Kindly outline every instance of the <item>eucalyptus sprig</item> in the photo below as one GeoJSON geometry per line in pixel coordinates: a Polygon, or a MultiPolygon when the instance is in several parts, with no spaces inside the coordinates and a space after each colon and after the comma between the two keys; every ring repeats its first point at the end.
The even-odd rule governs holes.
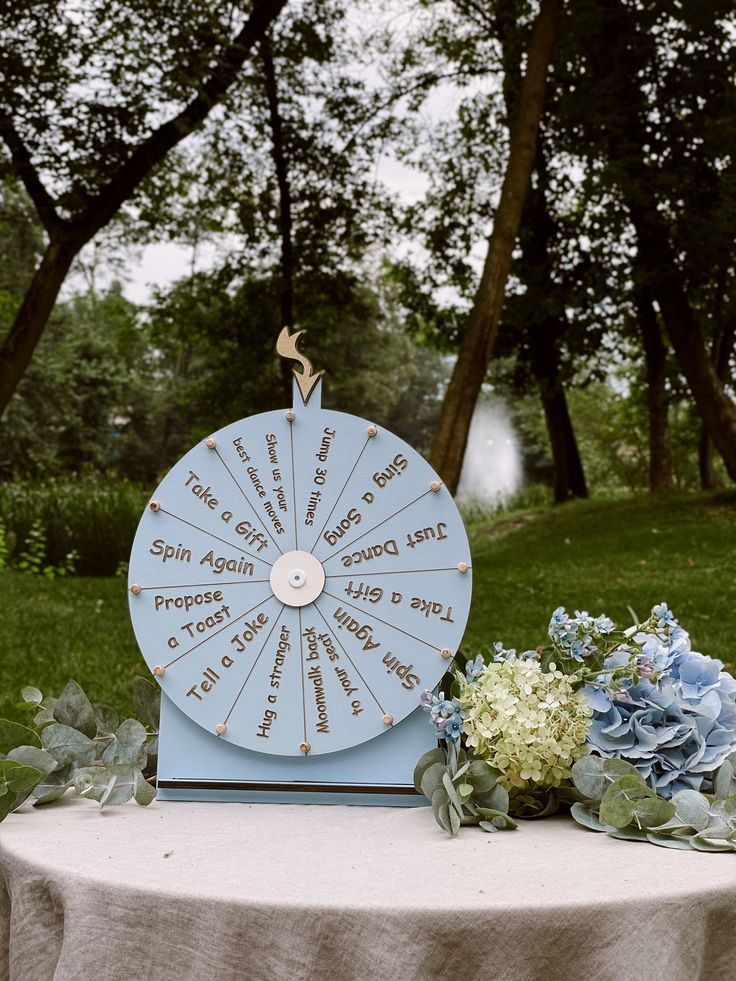
{"type": "Polygon", "coordinates": [[[497,782],[501,772],[493,769],[483,761],[474,758],[454,743],[448,743],[443,747],[438,747],[424,754],[418,762],[414,772],[414,783],[416,791],[425,795],[431,804],[433,813],[438,825],[454,837],[462,826],[476,825],[487,832],[517,829],[517,824],[509,815],[509,792],[497,782]]]}
{"type": "Polygon", "coordinates": [[[82,688],[71,680],[58,698],[44,696],[39,689],[29,686],[22,689],[23,706],[34,718],[29,726],[0,718],[0,821],[31,797],[35,806],[58,799],[71,789],[78,795],[97,801],[101,807],[124,803],[132,799],[145,806],[155,798],[154,788],[160,701],[160,690],[143,677],[134,679],[134,706],[144,722],[131,718],[120,721],[114,709],[102,704],[92,704],[82,688]]]}
{"type": "Polygon", "coordinates": [[[713,794],[702,794],[689,788],[677,792],[668,800],[661,798],[645,782],[636,768],[624,760],[591,755],[578,760],[572,767],[573,783],[584,799],[572,805],[571,815],[580,825],[616,838],[643,841],[666,847],[716,852],[736,851],[736,753],[723,762],[714,775],[713,794]]]}

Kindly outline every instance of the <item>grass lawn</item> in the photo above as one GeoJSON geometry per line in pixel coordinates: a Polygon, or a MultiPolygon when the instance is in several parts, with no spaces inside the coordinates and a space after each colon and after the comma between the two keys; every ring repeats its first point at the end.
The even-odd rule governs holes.
{"type": "MultiPolygon", "coordinates": [[[[521,512],[473,522],[468,525],[474,561],[474,602],[464,644],[471,649],[500,640],[521,650],[544,642],[550,613],[557,605],[607,614],[623,626],[631,623],[630,606],[643,619],[653,604],[665,600],[692,635],[695,648],[736,665],[736,492],[716,495],[678,496],[655,502],[647,498],[616,502],[582,502],[536,512],[521,512]]],[[[9,571],[0,573],[0,716],[23,719],[17,708],[19,688],[28,683],[56,695],[70,677],[80,682],[93,700],[109,703],[122,713],[131,712],[131,679],[148,672],[136,646],[128,616],[124,578],[75,578],[50,581],[9,571]]]]}
{"type": "Polygon", "coordinates": [[[473,648],[500,639],[508,646],[523,650],[545,642],[550,613],[559,605],[596,614],[604,612],[622,627],[633,623],[629,607],[643,620],[654,604],[665,600],[691,635],[695,649],[736,665],[736,492],[713,495],[675,496],[656,502],[646,497],[617,502],[576,502],[541,512],[501,516],[496,521],[471,523],[468,528],[474,560],[474,598],[464,643],[473,648]]]}

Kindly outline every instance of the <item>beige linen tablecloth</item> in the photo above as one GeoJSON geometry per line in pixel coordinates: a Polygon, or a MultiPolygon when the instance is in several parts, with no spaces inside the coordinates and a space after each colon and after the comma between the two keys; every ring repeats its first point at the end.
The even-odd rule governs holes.
{"type": "Polygon", "coordinates": [[[157,981],[260,981],[264,979],[448,979],[512,979],[618,981],[721,981],[736,979],[736,856],[674,851],[614,840],[583,830],[564,818],[523,824],[519,831],[489,835],[470,828],[455,841],[440,833],[426,809],[156,802],[147,810],[131,804],[100,813],[92,802],[66,801],[34,810],[27,806],[0,825],[0,975],[16,981],[116,981],[129,978],[157,981]]]}

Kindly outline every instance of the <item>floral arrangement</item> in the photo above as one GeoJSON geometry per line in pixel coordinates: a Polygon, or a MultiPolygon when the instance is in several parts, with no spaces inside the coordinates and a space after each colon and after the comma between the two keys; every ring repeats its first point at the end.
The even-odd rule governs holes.
{"type": "Polygon", "coordinates": [[[30,686],[23,687],[18,709],[29,713],[28,725],[0,718],[0,821],[30,798],[35,807],[52,802],[71,790],[79,796],[98,802],[100,809],[133,800],[145,807],[155,798],[155,777],[158,747],[158,725],[160,705],[160,689],[145,678],[137,677],[133,683],[133,703],[142,722],[130,717],[121,721],[113,708],[102,704],[92,704],[83,689],[71,679],[58,698],[45,695],[38,689],[30,686]]]}
{"type": "Polygon", "coordinates": [[[420,698],[438,735],[438,747],[421,757],[415,772],[415,786],[430,799],[437,822],[453,836],[467,823],[492,831],[517,828],[514,817],[543,817],[566,805],[574,819],[588,828],[622,838],[643,840],[670,847],[714,851],[736,851],[736,682],[719,661],[692,650],[689,635],[664,603],[654,607],[647,620],[621,632],[608,617],[556,608],[549,623],[549,645],[519,654],[499,643],[487,652],[458,665],[448,694],[425,691],[420,698]]]}

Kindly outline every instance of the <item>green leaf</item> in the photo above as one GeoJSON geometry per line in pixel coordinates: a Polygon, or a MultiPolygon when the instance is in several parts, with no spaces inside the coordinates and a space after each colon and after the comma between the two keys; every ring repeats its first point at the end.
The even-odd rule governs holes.
{"type": "Polygon", "coordinates": [[[8,792],[12,794],[19,794],[31,789],[40,782],[44,775],[40,770],[13,760],[0,760],[0,782],[5,784],[8,792]]]}
{"type": "Polygon", "coordinates": [[[430,801],[435,791],[443,786],[443,778],[448,771],[445,764],[439,762],[431,765],[426,769],[421,779],[420,790],[430,801]]]}
{"type": "Polygon", "coordinates": [[[616,758],[605,758],[603,761],[603,772],[609,779],[616,780],[621,777],[628,776],[635,777],[643,781],[640,773],[636,767],[624,760],[616,758]]]}
{"type": "Polygon", "coordinates": [[[457,813],[458,819],[463,818],[463,810],[462,805],[458,797],[457,791],[448,773],[445,772],[442,779],[445,790],[453,806],[457,813]]]}
{"type": "Polygon", "coordinates": [[[157,732],[159,727],[161,692],[160,687],[142,676],[136,676],[133,681],[133,697],[134,709],[140,720],[147,727],[157,732]]]}
{"type": "Polygon", "coordinates": [[[2,822],[12,810],[15,805],[16,795],[4,792],[0,794],[0,822],[2,822]]]}
{"type": "Polygon", "coordinates": [[[20,746],[10,751],[7,755],[8,759],[39,769],[45,774],[53,771],[58,766],[58,762],[53,756],[42,749],[32,746],[20,746]]]}
{"type": "Polygon", "coordinates": [[[62,765],[72,763],[78,766],[86,766],[94,760],[96,752],[96,745],[94,741],[78,730],[63,724],[51,724],[44,729],[41,735],[41,740],[44,748],[62,765]]]}
{"type": "Polygon", "coordinates": [[[152,802],[156,796],[156,789],[145,778],[139,769],[134,772],[134,798],[139,805],[146,806],[152,802]]]}
{"type": "Polygon", "coordinates": [[[106,788],[100,798],[100,807],[124,804],[132,798],[135,788],[134,768],[125,764],[117,764],[106,768],[109,778],[106,788]]]}
{"type": "MultiPolygon", "coordinates": [[[[635,816],[643,801],[657,798],[655,792],[644,783],[639,774],[622,777],[610,785],[602,798],[599,812],[601,821],[615,828],[623,828],[635,821],[635,816]]],[[[666,816],[662,821],[667,820],[666,816]]]]}
{"type": "Polygon", "coordinates": [[[13,749],[23,745],[28,745],[40,747],[41,741],[37,733],[32,729],[14,722],[4,719],[0,719],[0,752],[7,754],[13,749]]]}
{"type": "Polygon", "coordinates": [[[671,800],[675,807],[677,817],[682,823],[691,827],[698,831],[702,830],[710,824],[710,808],[708,800],[701,794],[694,790],[682,790],[675,794],[671,800]]]}
{"type": "Polygon", "coordinates": [[[717,824],[713,824],[697,833],[696,837],[701,838],[719,840],[726,840],[732,832],[731,826],[719,821],[717,824]]]}
{"type": "Polygon", "coordinates": [[[33,796],[35,800],[35,805],[43,805],[59,798],[72,786],[73,778],[73,768],[71,764],[60,768],[48,774],[33,790],[33,796]]]}
{"type": "Polygon", "coordinates": [[[457,788],[459,794],[467,799],[473,794],[474,790],[473,785],[466,783],[460,783],[457,788]]]}
{"type": "Polygon", "coordinates": [[[24,702],[35,703],[41,704],[43,697],[42,692],[38,689],[32,686],[26,686],[21,689],[21,696],[24,702]]]}
{"type": "Polygon", "coordinates": [[[477,811],[485,821],[490,821],[496,828],[501,830],[514,829],[518,827],[517,823],[506,813],[490,808],[478,807],[477,811]]]}
{"type": "Polygon", "coordinates": [[[84,691],[74,680],[70,680],[57,700],[53,712],[56,721],[77,730],[90,738],[94,738],[97,732],[97,723],[92,705],[84,691]]]}
{"type": "Polygon", "coordinates": [[[470,764],[467,760],[456,772],[453,776],[453,783],[457,784],[458,780],[463,777],[466,772],[468,771],[470,764]]]}
{"type": "Polygon", "coordinates": [[[40,705],[39,710],[34,717],[34,724],[40,726],[55,722],[56,721],[53,713],[56,702],[56,699],[52,697],[46,697],[40,705]]]}
{"type": "Polygon", "coordinates": [[[689,840],[692,848],[699,851],[716,852],[724,852],[736,850],[736,846],[732,843],[722,842],[712,842],[704,839],[700,839],[696,836],[691,836],[689,840]]]}
{"type": "Polygon", "coordinates": [[[93,706],[97,727],[97,735],[109,735],[114,733],[120,724],[117,712],[109,706],[103,704],[95,703],[93,706]]]}
{"type": "Polygon", "coordinates": [[[480,760],[472,760],[469,765],[467,781],[472,784],[477,794],[483,794],[491,791],[496,784],[500,772],[490,766],[487,762],[480,760]]]}
{"type": "Polygon", "coordinates": [[[659,846],[684,850],[691,850],[689,842],[684,840],[670,837],[666,835],[651,831],[649,831],[646,836],[648,841],[659,846]]]}
{"type": "Polygon", "coordinates": [[[647,832],[633,825],[622,828],[611,828],[608,832],[609,836],[615,838],[624,840],[643,841],[647,841],[647,832]]]}
{"type": "Polygon", "coordinates": [[[572,776],[574,784],[583,795],[593,801],[600,801],[605,791],[607,784],[603,769],[603,761],[599,756],[590,755],[577,760],[572,767],[572,776]]]}
{"type": "Polygon", "coordinates": [[[736,815],[736,795],[732,795],[727,798],[722,804],[723,814],[731,817],[736,815]]]}
{"type": "Polygon", "coordinates": [[[85,797],[99,802],[111,778],[106,767],[102,766],[92,766],[75,769],[73,782],[75,791],[79,796],[85,797]]]}
{"type": "Polygon", "coordinates": [[[449,816],[449,800],[443,787],[439,787],[432,796],[431,801],[432,810],[436,821],[447,833],[452,834],[449,816]]]}
{"type": "Polygon", "coordinates": [[[606,832],[610,827],[602,823],[593,811],[583,803],[577,802],[571,806],[570,813],[574,820],[581,825],[591,830],[598,832],[606,832]]]}
{"type": "Polygon", "coordinates": [[[144,746],[148,737],[145,727],[135,719],[127,719],[121,724],[110,743],[105,749],[101,759],[105,765],[119,764],[130,764],[137,767],[145,767],[147,756],[144,746]]]}
{"type": "Polygon", "coordinates": [[[414,785],[415,789],[418,793],[422,793],[421,780],[424,773],[430,766],[436,763],[444,763],[444,752],[438,747],[424,753],[416,765],[414,771],[414,785]]]}
{"type": "Polygon", "coordinates": [[[481,795],[477,795],[475,799],[476,804],[480,805],[487,808],[495,809],[504,813],[508,813],[510,803],[508,790],[500,784],[496,784],[490,791],[481,795]]]}
{"type": "Polygon", "coordinates": [[[734,777],[734,770],[732,764],[726,759],[716,772],[714,779],[714,791],[717,798],[725,800],[731,795],[731,789],[734,777]]]}
{"type": "Polygon", "coordinates": [[[488,833],[494,833],[499,830],[496,826],[489,821],[481,820],[478,826],[488,833]]]}
{"type": "Polygon", "coordinates": [[[457,835],[461,826],[461,821],[460,817],[454,808],[449,809],[450,832],[453,837],[457,835]]]}

